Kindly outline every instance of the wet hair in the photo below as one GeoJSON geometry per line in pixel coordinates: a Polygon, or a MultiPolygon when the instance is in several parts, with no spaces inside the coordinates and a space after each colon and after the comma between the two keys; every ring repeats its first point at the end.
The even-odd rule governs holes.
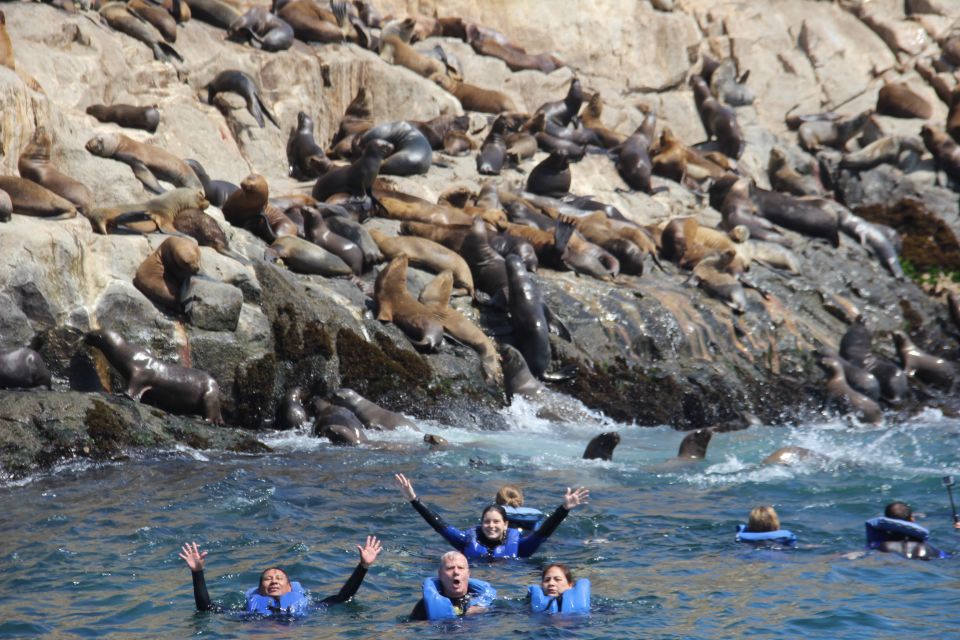
{"type": "Polygon", "coordinates": [[[541,581],[544,579],[547,573],[550,569],[555,567],[560,569],[569,584],[572,585],[573,583],[573,576],[572,572],[569,567],[565,564],[561,563],[551,563],[544,568],[541,574],[541,581]]]}
{"type": "Polygon", "coordinates": [[[488,512],[495,511],[500,514],[506,526],[505,527],[500,537],[500,542],[506,539],[507,529],[509,525],[506,512],[503,506],[496,504],[491,504],[484,508],[481,515],[481,522],[488,512]]]}
{"type": "Polygon", "coordinates": [[[448,560],[456,558],[462,558],[468,562],[466,556],[460,552],[455,550],[451,550],[444,553],[440,556],[439,570],[442,571],[444,565],[448,560]]]}
{"type": "Polygon", "coordinates": [[[523,506],[524,498],[522,490],[517,485],[507,484],[500,488],[496,495],[495,501],[497,505],[513,507],[519,507],[523,506]]]}
{"type": "Polygon", "coordinates": [[[769,506],[757,506],[750,512],[747,527],[747,531],[752,532],[765,532],[776,531],[780,529],[780,525],[778,516],[774,508],[769,506]]]}
{"type": "Polygon", "coordinates": [[[912,517],[912,510],[907,503],[900,501],[896,501],[887,505],[884,513],[885,517],[900,520],[910,521],[912,517]]]}

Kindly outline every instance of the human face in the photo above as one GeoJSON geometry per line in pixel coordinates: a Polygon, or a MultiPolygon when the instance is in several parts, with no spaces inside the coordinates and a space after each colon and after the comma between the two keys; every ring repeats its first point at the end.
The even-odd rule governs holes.
{"type": "Polygon", "coordinates": [[[455,598],[459,598],[465,596],[468,590],[468,583],[470,575],[469,567],[466,558],[462,555],[444,560],[439,572],[439,577],[441,582],[443,594],[448,597],[455,598]]]}
{"type": "Polygon", "coordinates": [[[549,568],[542,578],[541,587],[545,595],[551,597],[555,597],[560,595],[567,590],[571,588],[571,584],[567,579],[562,570],[558,567],[554,566],[549,568]]]}
{"type": "Polygon", "coordinates": [[[264,595],[275,597],[279,597],[291,591],[291,587],[288,577],[282,570],[276,569],[269,569],[262,574],[260,582],[260,593],[264,595]]]}
{"type": "Polygon", "coordinates": [[[500,539],[506,528],[506,522],[498,511],[494,509],[490,509],[483,516],[481,524],[481,531],[488,539],[495,540],[500,539]]]}

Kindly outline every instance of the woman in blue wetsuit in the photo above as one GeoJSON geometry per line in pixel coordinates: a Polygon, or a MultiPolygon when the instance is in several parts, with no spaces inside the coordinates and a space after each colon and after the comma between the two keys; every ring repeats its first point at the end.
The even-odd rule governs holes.
{"type": "MultiPolygon", "coordinates": [[[[291,582],[285,571],[279,568],[274,567],[264,570],[261,575],[259,586],[248,590],[246,594],[246,609],[248,613],[267,615],[279,614],[296,616],[304,614],[313,602],[298,582],[291,582]]],[[[373,563],[382,549],[380,541],[374,536],[368,536],[364,546],[357,545],[360,556],[360,561],[348,580],[337,594],[320,600],[317,604],[326,605],[346,602],[357,592],[369,568],[373,563]]],[[[220,611],[211,601],[207,590],[203,571],[207,552],[200,552],[197,543],[184,543],[179,555],[186,563],[192,574],[195,603],[198,611],[220,611]]]]}
{"type": "Polygon", "coordinates": [[[538,529],[522,536],[519,531],[508,527],[506,513],[501,505],[490,505],[482,512],[480,525],[464,530],[460,530],[445,523],[442,518],[422,503],[417,497],[410,481],[402,474],[395,474],[404,496],[424,519],[445,539],[456,549],[470,559],[528,557],[534,553],[543,541],[549,537],[572,509],[587,502],[589,491],[582,487],[575,490],[568,488],[563,503],[543,523],[538,529]]]}

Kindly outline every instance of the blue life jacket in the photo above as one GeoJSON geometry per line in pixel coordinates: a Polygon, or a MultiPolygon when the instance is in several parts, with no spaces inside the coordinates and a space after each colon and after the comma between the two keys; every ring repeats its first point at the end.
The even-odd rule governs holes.
{"type": "Polygon", "coordinates": [[[539,528],[544,516],[543,512],[537,509],[526,507],[517,507],[503,506],[507,516],[508,525],[518,529],[531,530],[535,530],[539,528]]]}
{"type": "MultiPolygon", "coordinates": [[[[441,583],[439,578],[431,577],[424,579],[422,586],[424,608],[428,620],[435,620],[455,618],[467,612],[455,610],[452,601],[441,593],[441,583]]],[[[468,582],[468,594],[470,598],[470,606],[489,607],[496,596],[496,590],[487,582],[471,578],[468,582]]]]}
{"type": "Polygon", "coordinates": [[[468,538],[462,552],[468,559],[499,558],[513,558],[518,556],[520,532],[513,528],[508,528],[504,542],[500,545],[492,549],[479,541],[482,536],[481,526],[477,526],[468,530],[468,538]]]}
{"type": "Polygon", "coordinates": [[[866,544],[869,549],[878,548],[885,542],[895,539],[900,540],[904,535],[918,541],[927,541],[929,537],[929,530],[915,523],[909,521],[884,517],[875,517],[865,522],[866,534],[866,544]]]}
{"type": "Polygon", "coordinates": [[[540,585],[535,585],[528,587],[531,609],[532,613],[543,613],[541,612],[568,614],[577,613],[590,613],[591,584],[589,579],[578,579],[573,586],[558,597],[554,597],[545,595],[540,585]]]}
{"type": "Polygon", "coordinates": [[[246,612],[255,613],[268,616],[277,614],[293,616],[301,616],[306,614],[310,604],[310,599],[298,581],[290,582],[291,591],[280,597],[278,603],[277,598],[260,594],[258,586],[246,591],[246,612]]]}
{"type": "Polygon", "coordinates": [[[783,546],[792,546],[796,544],[797,538],[791,531],[782,529],[774,531],[764,532],[750,532],[746,530],[747,525],[743,524],[738,524],[735,538],[736,542],[756,543],[754,544],[771,543],[783,546]]]}

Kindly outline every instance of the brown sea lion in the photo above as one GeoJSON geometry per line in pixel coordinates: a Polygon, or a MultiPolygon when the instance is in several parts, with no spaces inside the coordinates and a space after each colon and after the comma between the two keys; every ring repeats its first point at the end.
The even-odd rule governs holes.
{"type": "Polygon", "coordinates": [[[604,126],[601,119],[603,108],[603,102],[599,93],[594,93],[589,100],[581,116],[583,126],[593,131],[604,148],[611,149],[620,145],[627,139],[627,136],[621,133],[604,126]]]}
{"type": "Polygon", "coordinates": [[[173,59],[183,63],[183,57],[171,46],[165,42],[162,34],[151,24],[143,20],[132,12],[124,2],[108,2],[99,9],[101,20],[107,23],[112,28],[146,44],[152,51],[157,61],[169,62],[173,59]]]}
{"type": "Polygon", "coordinates": [[[291,26],[297,38],[305,42],[336,43],[345,41],[344,34],[331,11],[325,9],[311,0],[294,0],[283,5],[276,14],[291,26]]]}
{"type": "Polygon", "coordinates": [[[922,125],[921,136],[927,149],[931,152],[939,168],[945,171],[953,180],[960,180],[960,146],[942,130],[928,125],[922,125]]]}
{"type": "Polygon", "coordinates": [[[746,178],[735,178],[723,199],[720,208],[722,218],[720,228],[729,232],[740,225],[746,227],[751,238],[789,246],[790,242],[770,221],[758,215],[759,211],[757,206],[750,197],[751,185],[750,180],[746,178]]]}
{"type": "Polygon", "coordinates": [[[182,211],[174,217],[174,228],[178,231],[191,237],[201,246],[209,246],[221,254],[245,264],[249,261],[231,249],[226,234],[215,219],[198,208],[190,208],[182,211]]]}
{"type": "Polygon", "coordinates": [[[406,285],[408,258],[402,254],[394,258],[390,262],[378,275],[375,281],[374,299],[378,309],[377,319],[381,321],[392,322],[398,326],[417,348],[432,351],[438,349],[443,340],[444,327],[428,308],[409,293],[406,285]]]}
{"type": "Polygon", "coordinates": [[[927,383],[952,388],[956,375],[956,370],[953,364],[940,357],[928,354],[919,349],[903,331],[894,331],[893,336],[895,345],[900,358],[902,368],[908,377],[915,377],[927,383]]]}
{"type": "Polygon", "coordinates": [[[296,273],[311,275],[319,275],[327,277],[348,276],[353,274],[352,269],[340,257],[305,239],[292,235],[281,235],[266,250],[264,258],[269,261],[282,259],[287,268],[296,273]]]}
{"type": "Polygon", "coordinates": [[[78,181],[64,174],[51,165],[50,159],[52,143],[51,137],[44,126],[38,126],[35,131],[30,141],[21,153],[18,162],[18,170],[22,177],[31,180],[70,201],[82,212],[88,211],[92,207],[93,201],[93,195],[89,188],[78,181]]]}
{"type": "Polygon", "coordinates": [[[673,133],[669,127],[664,127],[657,145],[651,150],[653,172],[687,186],[697,187],[698,183],[709,179],[716,180],[727,174],[727,169],[699,152],[685,145],[673,133]]]}
{"type": "Polygon", "coordinates": [[[112,122],[124,127],[146,130],[151,133],[155,133],[160,121],[160,113],[155,106],[137,106],[122,104],[105,105],[100,104],[88,106],[85,112],[101,122],[112,122]]]}
{"type": "Polygon", "coordinates": [[[417,197],[399,192],[375,188],[372,193],[384,208],[383,217],[398,220],[413,221],[445,226],[461,226],[468,227],[473,221],[473,217],[460,210],[448,205],[439,203],[435,204],[417,197]]]}
{"type": "MultiPolygon", "coordinates": [[[[428,78],[435,74],[446,74],[446,66],[439,60],[421,53],[409,44],[409,35],[405,40],[402,34],[398,34],[396,29],[387,33],[385,28],[385,35],[381,36],[379,44],[379,56],[389,63],[407,68],[421,76],[428,78]]],[[[398,29],[403,32],[408,24],[411,33],[416,23],[412,18],[407,18],[398,29]]]]}
{"type": "Polygon", "coordinates": [[[873,114],[873,110],[867,110],[851,118],[844,119],[805,121],[798,127],[798,136],[802,147],[809,152],[814,152],[824,146],[832,147],[844,151],[848,141],[860,134],[873,114]]]}
{"type": "Polygon", "coordinates": [[[564,63],[554,56],[547,54],[528,54],[521,48],[511,44],[502,42],[499,38],[490,37],[489,32],[481,29],[475,24],[469,22],[464,31],[465,39],[478,54],[497,58],[505,62],[512,71],[533,70],[549,73],[564,66],[564,63]]]}
{"type": "Polygon", "coordinates": [[[177,38],[177,22],[168,10],[145,0],[129,0],[127,3],[128,10],[134,15],[153,25],[167,42],[175,42],[177,38]]]}
{"type": "Polygon", "coordinates": [[[949,108],[946,125],[946,130],[954,140],[960,142],[960,84],[953,89],[948,103],[949,108]]]}
{"type": "Polygon", "coordinates": [[[269,200],[269,188],[266,178],[258,174],[250,174],[241,182],[240,189],[228,197],[221,208],[227,222],[237,227],[246,228],[262,213],[269,200]]]}
{"type": "Polygon", "coordinates": [[[509,111],[518,111],[517,106],[511,97],[502,92],[484,88],[457,80],[442,73],[436,73],[429,77],[435,83],[458,99],[465,110],[496,114],[509,111]]]}
{"type": "Polygon", "coordinates": [[[341,121],[337,132],[331,142],[331,155],[335,157],[342,157],[347,158],[351,157],[353,137],[360,134],[373,127],[372,110],[371,101],[365,86],[360,86],[355,96],[348,106],[341,121]]]}
{"type": "Polygon", "coordinates": [[[8,195],[11,201],[13,212],[18,214],[60,220],[72,218],[77,215],[76,206],[71,202],[42,186],[28,179],[12,176],[0,176],[0,189],[8,195]]]}
{"type": "Polygon", "coordinates": [[[736,159],[741,156],[745,147],[745,141],[737,120],[736,114],[732,109],[721,104],[711,93],[704,79],[700,76],[691,76],[690,82],[693,89],[696,106],[708,138],[716,138],[721,151],[729,157],[736,159]]]}
{"type": "Polygon", "coordinates": [[[106,330],[95,330],[85,334],[85,343],[101,351],[107,360],[128,381],[126,394],[136,401],[142,400],[168,411],[189,413],[202,415],[207,421],[219,424],[223,422],[220,411],[219,386],[211,375],[203,371],[157,360],[146,348],[128,344],[117,332],[106,330]]]}
{"type": "Polygon", "coordinates": [[[876,112],[885,115],[901,118],[918,118],[924,120],[931,118],[933,114],[933,107],[927,100],[912,90],[908,83],[897,82],[885,84],[878,93],[876,112]]]}
{"type": "Polygon", "coordinates": [[[731,250],[718,255],[711,255],[697,262],[688,280],[691,284],[695,284],[709,295],[720,300],[736,313],[741,314],[746,313],[746,295],[738,277],[730,272],[729,265],[737,257],[736,250],[731,250]]]}
{"type": "Polygon", "coordinates": [[[368,400],[352,389],[344,388],[339,388],[330,395],[332,402],[353,412],[360,420],[366,429],[381,430],[394,430],[398,428],[404,428],[419,432],[417,424],[400,414],[386,409],[368,400]]]}
{"type": "Polygon", "coordinates": [[[767,169],[771,185],[775,190],[800,196],[811,195],[819,196],[823,194],[824,190],[816,176],[801,173],[789,163],[787,155],[783,150],[773,147],[771,149],[767,169]]]}
{"type": "Polygon", "coordinates": [[[693,431],[685,436],[681,441],[676,458],[680,459],[693,460],[705,458],[709,444],[712,438],[713,432],[710,428],[704,428],[693,431]]]}
{"type": "Polygon", "coordinates": [[[133,280],[134,286],[149,299],[156,304],[169,310],[182,311],[180,295],[184,285],[194,275],[199,274],[201,256],[199,246],[193,239],[180,237],[170,237],[163,241],[157,249],[140,264],[133,280]]]}
{"type": "Polygon", "coordinates": [[[175,221],[183,211],[191,209],[205,209],[209,204],[202,189],[188,188],[178,188],[165,193],[144,203],[128,204],[93,208],[86,216],[90,221],[95,232],[105,234],[115,231],[117,226],[121,225],[142,233],[150,233],[158,230],[168,233],[175,233],[177,230],[175,221]]]}
{"type": "Polygon", "coordinates": [[[224,30],[227,30],[241,15],[233,3],[220,0],[178,0],[188,5],[192,16],[200,20],[224,30]]]}
{"type": "Polygon", "coordinates": [[[130,165],[135,175],[148,190],[158,194],[164,192],[157,179],[164,180],[179,187],[188,187],[202,189],[202,184],[188,164],[183,160],[156,146],[138,142],[122,134],[114,133],[94,136],[86,144],[86,149],[96,156],[113,159],[130,165]]]}
{"type": "Polygon", "coordinates": [[[371,229],[370,234],[376,242],[386,259],[391,260],[399,255],[406,255],[410,264],[417,266],[423,266],[436,273],[448,270],[453,274],[455,285],[466,289],[470,296],[474,296],[474,283],[470,268],[467,263],[460,255],[438,243],[428,239],[412,236],[390,237],[375,229],[371,229]]]}
{"type": "Polygon", "coordinates": [[[12,42],[6,29],[6,20],[4,12],[0,11],[0,64],[12,70],[15,70],[15,62],[12,42]]]}
{"type": "Polygon", "coordinates": [[[846,381],[841,363],[837,358],[828,356],[820,359],[820,363],[830,376],[826,388],[827,397],[832,401],[840,403],[844,409],[856,411],[861,418],[873,423],[879,423],[882,419],[882,413],[878,404],[866,396],[853,389],[846,381]]]}

